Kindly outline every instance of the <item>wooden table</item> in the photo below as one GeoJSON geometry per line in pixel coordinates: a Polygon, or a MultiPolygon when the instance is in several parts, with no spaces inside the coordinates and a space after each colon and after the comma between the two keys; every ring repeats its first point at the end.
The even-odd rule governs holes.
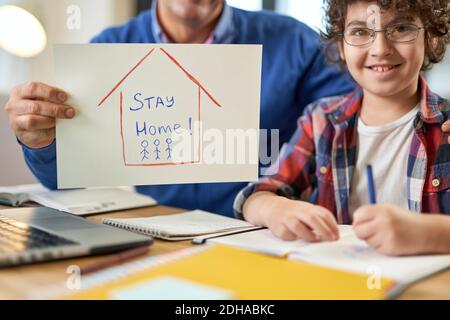
{"type": "MultiPolygon", "coordinates": [[[[57,284],[64,284],[69,276],[66,272],[68,267],[72,265],[77,265],[81,267],[93,264],[108,257],[108,254],[103,256],[79,258],[65,260],[4,269],[0,269],[0,299],[25,299],[30,297],[39,298],[39,292],[45,292],[48,287],[57,284]]],[[[450,269],[416,283],[408,288],[398,299],[450,299],[450,269]]],[[[98,221],[105,217],[114,217],[118,218],[152,216],[177,213],[184,210],[167,207],[157,206],[154,207],[123,211],[112,213],[87,217],[89,220],[98,221]]],[[[192,246],[189,241],[171,242],[155,240],[154,244],[150,247],[149,256],[158,255],[171,252],[192,246]]]]}

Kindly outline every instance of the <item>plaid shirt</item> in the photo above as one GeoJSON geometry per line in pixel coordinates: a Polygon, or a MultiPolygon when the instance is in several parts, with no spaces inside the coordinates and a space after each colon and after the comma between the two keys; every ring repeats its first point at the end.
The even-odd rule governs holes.
{"type": "MultiPolygon", "coordinates": [[[[259,182],[250,184],[239,193],[235,200],[234,209],[236,216],[241,217],[243,204],[250,195],[258,191],[269,191],[291,199],[300,199],[309,198],[309,202],[322,206],[334,213],[339,224],[350,224],[349,203],[351,182],[356,163],[357,151],[357,124],[364,91],[359,87],[349,95],[322,99],[308,106],[304,114],[298,121],[298,128],[280,160],[277,174],[261,178],[259,182]]],[[[441,124],[450,118],[450,102],[431,92],[423,78],[419,78],[421,94],[420,109],[414,121],[415,132],[410,148],[407,167],[407,196],[409,210],[416,212],[441,213],[450,214],[450,147],[447,143],[447,135],[441,129],[441,124]]]]}

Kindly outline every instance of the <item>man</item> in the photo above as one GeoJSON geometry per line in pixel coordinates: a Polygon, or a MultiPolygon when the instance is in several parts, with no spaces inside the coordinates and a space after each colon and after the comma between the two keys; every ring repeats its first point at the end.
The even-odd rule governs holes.
{"type": "MultiPolygon", "coordinates": [[[[124,25],[105,30],[91,41],[95,43],[168,43],[263,44],[263,62],[261,108],[261,129],[279,129],[280,146],[288,140],[296,128],[296,121],[306,105],[322,97],[344,94],[352,90],[354,85],[348,76],[328,66],[319,44],[319,37],[314,31],[294,19],[268,12],[249,12],[229,7],[224,0],[160,0],[154,2],[152,8],[124,25]]],[[[72,118],[75,113],[73,108],[64,104],[68,95],[62,90],[39,83],[30,83],[15,87],[5,108],[9,115],[11,125],[22,145],[26,161],[34,174],[46,187],[57,188],[56,167],[55,124],[56,118],[72,118]]],[[[235,195],[247,184],[243,183],[216,183],[214,184],[192,184],[136,187],[138,192],[152,196],[161,204],[188,209],[201,209],[232,216],[232,205],[235,195]]]]}

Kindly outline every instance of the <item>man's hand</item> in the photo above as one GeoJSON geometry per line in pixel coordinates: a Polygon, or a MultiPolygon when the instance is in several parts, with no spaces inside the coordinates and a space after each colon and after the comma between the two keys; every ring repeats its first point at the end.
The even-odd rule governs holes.
{"type": "Polygon", "coordinates": [[[380,253],[393,256],[406,255],[412,255],[424,253],[426,246],[427,233],[425,224],[423,222],[423,215],[417,214],[393,205],[367,205],[361,207],[355,211],[353,221],[353,227],[357,237],[367,242],[372,247],[380,253]]]}
{"type": "Polygon", "coordinates": [[[68,119],[75,117],[75,110],[71,107],[64,104],[67,99],[67,94],[62,90],[37,82],[32,82],[15,87],[12,91],[9,100],[5,106],[5,110],[8,114],[10,125],[19,140],[25,145],[31,148],[42,148],[50,145],[55,138],[55,126],[57,118],[68,119]]]}

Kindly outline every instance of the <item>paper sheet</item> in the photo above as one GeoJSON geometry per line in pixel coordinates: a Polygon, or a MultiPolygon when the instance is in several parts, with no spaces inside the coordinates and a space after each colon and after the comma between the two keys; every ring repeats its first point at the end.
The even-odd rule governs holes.
{"type": "MultiPolygon", "coordinates": [[[[209,243],[214,243],[226,245],[257,252],[278,256],[286,256],[290,253],[295,252],[296,250],[304,247],[310,245],[310,243],[302,240],[286,241],[276,237],[269,229],[260,230],[233,235],[215,238],[206,241],[209,243]]],[[[351,226],[343,225],[339,225],[340,235],[342,237],[348,236],[352,231],[351,226]]]]}
{"type": "Polygon", "coordinates": [[[70,120],[58,120],[57,125],[57,150],[58,188],[102,186],[213,182],[251,181],[257,179],[258,170],[259,118],[262,45],[202,45],[98,44],[92,45],[58,45],[54,47],[55,70],[55,85],[67,91],[70,96],[69,103],[77,109],[77,116],[70,120]]]}
{"type": "Polygon", "coordinates": [[[300,248],[288,257],[291,259],[305,261],[325,266],[359,273],[374,277],[394,279],[403,283],[408,283],[412,282],[446,268],[450,266],[450,255],[399,256],[399,257],[383,255],[370,248],[366,242],[358,239],[355,234],[350,234],[335,242],[326,242],[307,246],[300,248]]]}

